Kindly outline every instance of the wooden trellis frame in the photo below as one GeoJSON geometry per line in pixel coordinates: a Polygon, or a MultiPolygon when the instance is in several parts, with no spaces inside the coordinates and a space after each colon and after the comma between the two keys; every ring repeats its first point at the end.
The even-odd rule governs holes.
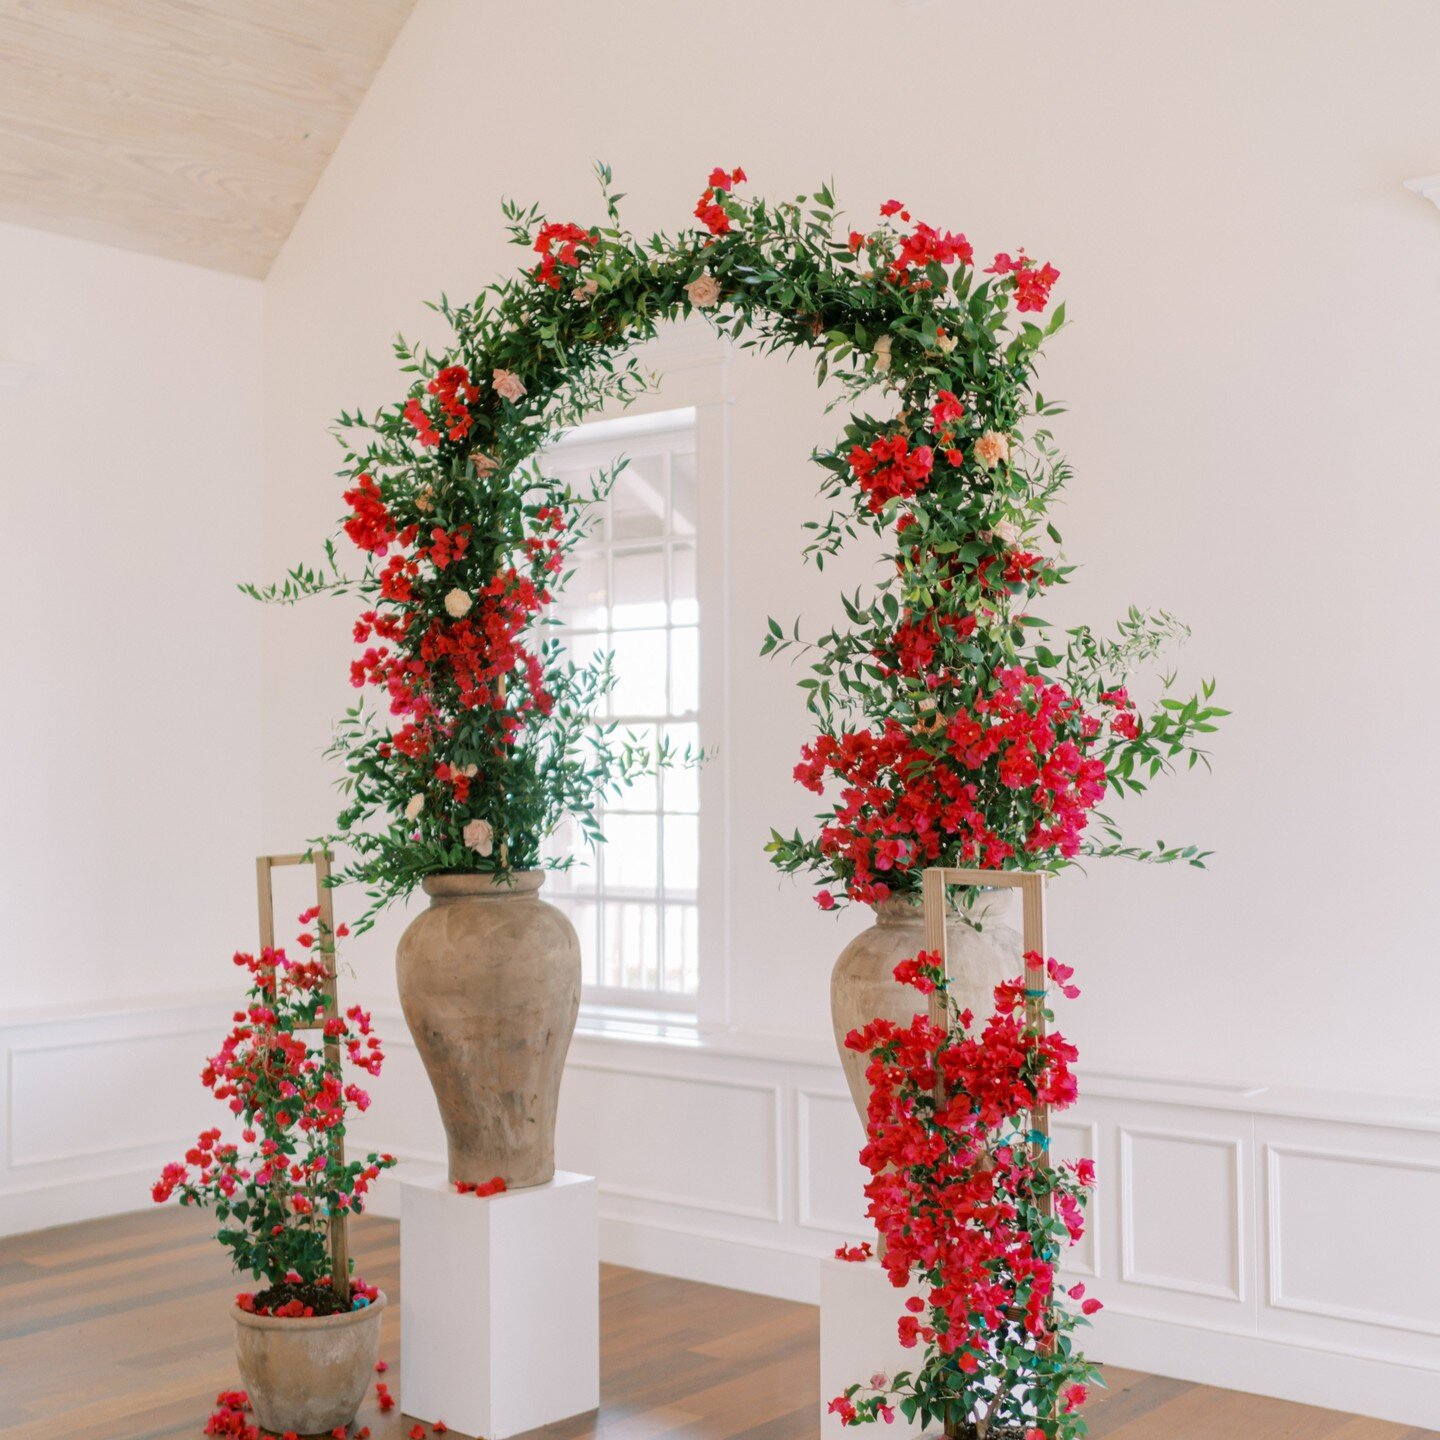
{"type": "MultiPolygon", "coordinates": [[[[1045,1004],[1047,991],[1045,918],[1047,873],[990,870],[982,868],[935,868],[923,871],[922,901],[926,950],[939,952],[947,979],[949,974],[945,921],[947,889],[952,886],[973,886],[1020,890],[1022,899],[1022,941],[1025,955],[1037,957],[1026,961],[1025,988],[1027,1029],[1041,1038],[1046,1034],[1045,1004]]],[[[1049,1106],[1041,1104],[1032,1111],[1032,1129],[1043,1138],[1032,1148],[1032,1157],[1048,1165],[1050,1126],[1049,1106]]],[[[945,997],[937,990],[930,997],[929,1009],[932,1022],[948,1029],[945,997]]],[[[1044,1196],[1041,1209],[1048,1216],[1052,1212],[1051,1195],[1044,1196]]],[[[943,1083],[937,1079],[937,1102],[943,1100],[943,1083]]]]}
{"type": "MultiPolygon", "coordinates": [[[[259,927],[262,949],[275,949],[276,939],[272,872],[276,868],[314,864],[318,913],[317,933],[326,977],[322,992],[324,1004],[315,1022],[297,1029],[324,1031],[327,1018],[341,1015],[337,990],[335,934],[330,878],[332,856],[326,850],[257,857],[256,866],[259,927]]],[[[350,1297],[348,1227],[348,1212],[332,1209],[327,1222],[333,1290],[348,1307],[350,1297]]],[[[340,1037],[326,1034],[322,1045],[327,1063],[339,1069],[341,1062],[340,1037]]],[[[344,1136],[338,1130],[331,1130],[329,1140],[331,1157],[342,1167],[345,1162],[344,1136]]]]}
{"type": "MultiPolygon", "coordinates": [[[[922,896],[925,948],[940,954],[945,975],[950,976],[945,925],[947,889],[952,886],[972,886],[1020,890],[1022,901],[1022,940],[1024,954],[1035,958],[1026,960],[1024,976],[1027,1029],[1041,1038],[1046,1034],[1046,890],[1047,872],[1002,871],[980,868],[933,868],[923,871],[922,896]]],[[[1038,1138],[1031,1145],[1032,1166],[1050,1168],[1050,1106],[1041,1103],[1031,1111],[1031,1129],[1038,1138]]],[[[930,995],[929,1012],[932,1022],[948,1030],[947,998],[937,990],[930,995]]],[[[1053,1195],[1048,1191],[1040,1200],[1041,1213],[1048,1221],[1053,1215],[1053,1195]]],[[[945,1101],[943,1080],[936,1076],[936,1106],[945,1101]]]]}

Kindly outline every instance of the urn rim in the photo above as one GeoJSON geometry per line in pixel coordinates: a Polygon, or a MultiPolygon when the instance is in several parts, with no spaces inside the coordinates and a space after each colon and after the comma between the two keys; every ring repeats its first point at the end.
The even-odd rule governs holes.
{"type": "Polygon", "coordinates": [[[454,871],[434,873],[421,880],[424,893],[434,898],[450,898],[473,897],[504,900],[522,898],[533,895],[541,889],[546,877],[546,871],[536,870],[513,870],[505,878],[492,873],[454,871]]]}

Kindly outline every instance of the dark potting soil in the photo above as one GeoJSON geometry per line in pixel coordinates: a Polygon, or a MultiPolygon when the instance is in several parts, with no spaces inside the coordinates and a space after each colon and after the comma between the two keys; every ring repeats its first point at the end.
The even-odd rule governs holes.
{"type": "Polygon", "coordinates": [[[273,1315],[291,1302],[298,1301],[302,1307],[308,1307],[314,1316],[326,1316],[349,1311],[352,1306],[340,1298],[330,1286],[296,1285],[282,1283],[256,1293],[253,1298],[256,1310],[263,1310],[273,1315]]]}

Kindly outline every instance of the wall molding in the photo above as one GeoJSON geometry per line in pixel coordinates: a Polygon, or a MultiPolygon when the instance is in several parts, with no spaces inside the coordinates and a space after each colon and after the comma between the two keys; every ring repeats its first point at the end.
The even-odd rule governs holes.
{"type": "MultiPolygon", "coordinates": [[[[1325,1405],[1413,1425],[1432,1424],[1440,1367],[1440,1323],[1374,1305],[1377,1282],[1368,1271],[1335,1267],[1332,1293],[1319,1300],[1293,1291],[1294,1270],[1327,1277],[1346,1199],[1308,1188],[1302,1212],[1284,1206],[1283,1163],[1293,1158],[1363,1166],[1382,1186],[1387,1173],[1405,1177],[1430,1214],[1440,1210],[1440,1118],[1430,1100],[1202,1084],[1151,1076],[1082,1076],[1082,1102],[1055,1121],[1068,1155],[1078,1144],[1093,1154],[1101,1171],[1087,1255],[1065,1272],[1104,1302],[1089,1347],[1098,1358],[1118,1365],[1325,1405]],[[1149,1138],[1218,1148],[1231,1181],[1148,1198],[1136,1165],[1149,1138]],[[1147,1207],[1158,1203],[1188,1207],[1144,1235],[1147,1207]],[[1198,1273],[1234,1277],[1232,1289],[1193,1283],[1198,1273]]],[[[837,1062],[822,1045],[734,1035],[626,1038],[580,1031],[572,1044],[567,1084],[590,1094],[611,1075],[626,1081],[624,1114],[607,1108],[603,1090],[586,1111],[585,1158],[599,1172],[602,1255],[608,1261],[806,1302],[818,1300],[820,1262],[838,1246],[866,1238],[862,1169],[836,1136],[850,1102],[837,1062]],[[701,1197],[665,1183],[666,1167],[684,1167],[686,1144],[720,1147],[725,1156],[701,1197]],[[646,1173],[606,1173],[606,1162],[639,1130],[655,1148],[646,1173]]],[[[180,997],[152,1005],[0,1019],[0,1109],[8,1128],[0,1156],[0,1234],[148,1207],[150,1182],[213,1118],[214,1103],[199,1084],[156,1086],[155,1067],[172,1076],[177,1059],[155,1046],[192,1044],[196,1070],[232,1012],[223,999],[180,997]],[[72,1095],[111,1096],[104,1123],[56,1094],[25,1061],[61,1057],[72,1095]],[[17,1118],[34,1135],[57,1135],[53,1151],[29,1152],[15,1132],[17,1118]]],[[[444,1137],[415,1051],[393,1006],[379,1005],[392,1061],[374,1087],[376,1104],[352,1126],[356,1148],[389,1150],[403,1157],[402,1172],[443,1163],[444,1137]]],[[[398,1208],[398,1187],[388,1174],[374,1192],[378,1214],[398,1208]]]]}
{"type": "MultiPolygon", "coordinates": [[[[1265,1192],[1267,1231],[1271,1239],[1268,1264],[1268,1302],[1274,1308],[1394,1330],[1440,1336],[1440,1319],[1417,1319],[1370,1308],[1299,1299],[1284,1293],[1284,1226],[1281,1187],[1281,1162],[1285,1157],[1327,1160],[1355,1166],[1395,1170],[1412,1170],[1435,1175],[1440,1182],[1440,1158],[1434,1161],[1299,1145],[1271,1143],[1265,1146],[1266,1182],[1265,1192]]],[[[1440,1356],[1433,1367],[1440,1370],[1440,1356]]]]}
{"type": "Polygon", "coordinates": [[[1244,1268],[1246,1229],[1244,1221],[1245,1171],[1241,1142],[1234,1136],[1204,1134],[1186,1130],[1120,1125],[1117,1132],[1120,1144],[1120,1172],[1119,1201],[1121,1228],[1121,1278],[1128,1283],[1186,1294],[1200,1295],[1243,1304],[1246,1298],[1244,1268]],[[1232,1157],[1228,1181],[1232,1199],[1227,1217],[1230,1222],[1230,1285],[1224,1286],[1141,1271],[1136,1264],[1134,1229],[1138,1207],[1134,1191],[1134,1142],[1138,1137],[1220,1149],[1232,1157]]]}
{"type": "Polygon", "coordinates": [[[1408,180],[1404,182],[1406,188],[1414,193],[1419,195],[1440,207],[1440,173],[1408,180]]]}

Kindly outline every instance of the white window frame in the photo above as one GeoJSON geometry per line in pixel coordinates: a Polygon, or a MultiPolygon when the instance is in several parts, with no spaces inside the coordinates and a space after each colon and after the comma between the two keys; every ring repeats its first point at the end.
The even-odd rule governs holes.
{"type": "Polygon", "coordinates": [[[664,1034],[731,1029],[729,820],[727,758],[731,727],[728,686],[730,537],[729,522],[731,344],[702,324],[673,325],[637,353],[643,369],[664,375],[663,383],[623,409],[616,408],[561,438],[553,449],[625,453],[627,436],[638,446],[676,411],[692,410],[696,467],[696,589],[699,606],[699,717],[701,745],[712,755],[699,770],[698,981],[696,995],[668,997],[659,992],[587,985],[582,995],[582,1027],[620,1034],[664,1034]]]}

